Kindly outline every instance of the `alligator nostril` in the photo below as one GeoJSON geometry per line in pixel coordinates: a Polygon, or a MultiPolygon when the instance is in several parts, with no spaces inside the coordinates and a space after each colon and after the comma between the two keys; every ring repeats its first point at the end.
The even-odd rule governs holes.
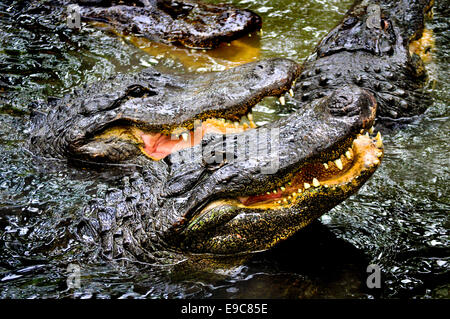
{"type": "Polygon", "coordinates": [[[338,95],[336,99],[336,105],[344,107],[352,102],[353,100],[352,96],[348,95],[338,95]]]}
{"type": "Polygon", "coordinates": [[[338,116],[355,115],[358,111],[358,103],[354,103],[354,97],[352,93],[347,90],[341,90],[343,91],[333,93],[331,96],[331,99],[328,104],[328,108],[331,114],[338,116]]]}

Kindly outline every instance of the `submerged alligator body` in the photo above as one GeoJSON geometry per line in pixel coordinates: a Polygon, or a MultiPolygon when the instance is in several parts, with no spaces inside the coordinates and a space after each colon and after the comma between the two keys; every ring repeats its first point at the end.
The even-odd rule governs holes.
{"type": "Polygon", "coordinates": [[[388,118],[395,119],[408,118],[423,113],[431,103],[431,99],[425,88],[427,74],[422,60],[419,55],[410,50],[415,41],[419,41],[423,33],[426,16],[431,14],[433,0],[407,0],[401,1],[381,0],[356,1],[341,23],[322,39],[311,56],[303,66],[302,72],[294,89],[297,101],[305,103],[327,95],[344,85],[352,84],[370,91],[376,97],[378,105],[378,115],[380,119],[388,118]]]}
{"type": "Polygon", "coordinates": [[[216,47],[221,43],[229,42],[250,33],[261,29],[262,21],[258,15],[248,10],[238,9],[229,5],[220,4],[216,5],[204,3],[194,0],[123,0],[119,1],[105,0],[76,0],[80,7],[80,13],[82,18],[89,21],[97,21],[109,24],[116,30],[122,33],[129,33],[147,38],[154,41],[177,44],[192,48],[210,49],[216,47]]]}
{"type": "Polygon", "coordinates": [[[218,255],[232,255],[265,250],[291,235],[357,191],[379,166],[384,152],[380,134],[370,137],[375,117],[402,117],[422,113],[427,97],[422,91],[426,76],[420,58],[408,51],[410,42],[420,37],[423,27],[424,16],[430,9],[430,1],[375,1],[357,1],[341,24],[322,40],[312,57],[301,67],[291,60],[273,59],[251,63],[218,73],[190,75],[167,75],[150,68],[136,75],[119,75],[106,82],[95,84],[57,102],[48,115],[36,116],[31,146],[35,151],[50,157],[68,158],[83,163],[118,163],[135,165],[134,173],[125,176],[121,187],[110,189],[103,198],[93,200],[85,209],[78,228],[79,240],[98,244],[103,254],[109,258],[151,260],[158,251],[165,250],[218,255]],[[259,128],[252,121],[251,108],[265,96],[281,96],[289,90],[298,109],[289,116],[259,128]]]}

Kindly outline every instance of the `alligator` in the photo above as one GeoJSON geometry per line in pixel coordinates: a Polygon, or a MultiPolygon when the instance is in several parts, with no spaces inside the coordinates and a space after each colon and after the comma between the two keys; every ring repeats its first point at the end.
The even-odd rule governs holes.
{"type": "Polygon", "coordinates": [[[262,19],[252,11],[236,8],[230,5],[222,4],[208,4],[193,0],[122,0],[118,1],[110,0],[75,0],[80,6],[79,12],[83,20],[107,23],[117,32],[145,37],[153,41],[173,44],[198,49],[212,49],[223,43],[228,43],[243,36],[261,29],[262,19]]]}
{"type": "Polygon", "coordinates": [[[132,166],[131,172],[119,169],[124,176],[120,186],[107,191],[104,197],[93,199],[84,209],[77,226],[78,239],[89,245],[97,244],[106,258],[151,261],[161,251],[179,252],[186,255],[233,256],[265,250],[293,234],[358,190],[379,166],[383,155],[383,147],[380,134],[372,136],[368,133],[374,123],[377,105],[374,96],[368,91],[351,85],[335,90],[332,94],[311,102],[289,116],[257,128],[250,109],[266,96],[280,96],[290,90],[300,71],[299,64],[287,59],[276,58],[245,64],[225,71],[200,74],[164,74],[151,68],[139,73],[118,75],[106,81],[88,86],[55,102],[49,113],[34,116],[35,127],[29,147],[47,157],[68,159],[83,166],[109,164],[116,168],[132,166]]]}
{"type": "Polygon", "coordinates": [[[412,42],[421,40],[425,17],[431,10],[432,1],[412,0],[401,2],[376,0],[371,2],[357,1],[340,24],[321,41],[310,58],[301,67],[288,59],[271,59],[246,64],[223,72],[179,75],[161,73],[151,68],[137,74],[117,75],[107,81],[88,86],[55,102],[49,114],[34,117],[35,126],[29,147],[45,156],[69,159],[83,165],[107,164],[115,167],[132,166],[132,172],[127,173],[119,187],[108,190],[102,198],[93,199],[85,208],[77,228],[80,241],[98,244],[103,255],[109,258],[153,260],[155,253],[166,250],[192,254],[223,256],[247,254],[264,250],[287,238],[356,192],[376,170],[383,156],[383,144],[379,133],[372,137],[375,118],[401,118],[419,114],[430,100],[424,90],[426,75],[420,56],[409,51],[412,42]],[[251,108],[266,96],[283,97],[289,91],[296,109],[288,116],[259,128],[254,124],[251,108]]]}
{"type": "Polygon", "coordinates": [[[428,50],[431,44],[427,35],[423,36],[426,17],[432,14],[433,0],[405,0],[401,1],[383,0],[355,1],[343,20],[322,39],[312,54],[303,65],[303,70],[293,91],[298,104],[306,103],[327,95],[344,85],[352,84],[370,91],[376,98],[378,105],[378,117],[380,121],[389,121],[393,119],[398,122],[408,121],[416,115],[422,114],[431,103],[431,98],[425,87],[427,80],[427,73],[417,47],[428,50]],[[421,46],[416,44],[422,41],[421,46]]]}

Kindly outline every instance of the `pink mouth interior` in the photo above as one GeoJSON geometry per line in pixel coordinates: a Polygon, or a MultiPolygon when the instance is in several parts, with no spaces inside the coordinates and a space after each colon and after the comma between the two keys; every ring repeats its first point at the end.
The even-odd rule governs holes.
{"type": "Polygon", "coordinates": [[[177,140],[174,136],[158,133],[140,132],[140,136],[144,144],[143,150],[146,154],[146,155],[155,160],[160,160],[172,153],[183,149],[192,147],[199,143],[205,134],[210,133],[222,134],[239,133],[249,128],[241,125],[237,127],[230,124],[211,119],[202,122],[202,126],[192,131],[185,131],[189,134],[186,142],[180,134],[177,140]]]}
{"type": "Polygon", "coordinates": [[[184,141],[181,137],[177,140],[172,140],[170,136],[159,133],[153,134],[142,134],[141,137],[143,141],[145,146],[144,151],[148,156],[155,160],[159,160],[174,152],[178,151],[185,148],[192,147],[193,145],[193,133],[190,133],[191,137],[188,141],[184,141]]]}
{"type": "Polygon", "coordinates": [[[249,196],[247,197],[238,197],[239,200],[242,204],[246,205],[250,205],[256,203],[262,202],[275,200],[280,198],[282,197],[282,193],[281,192],[277,192],[277,193],[266,194],[249,196]]]}

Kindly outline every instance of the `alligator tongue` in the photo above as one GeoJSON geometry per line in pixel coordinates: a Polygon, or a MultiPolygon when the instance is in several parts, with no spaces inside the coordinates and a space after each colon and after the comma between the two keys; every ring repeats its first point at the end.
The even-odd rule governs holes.
{"type": "Polygon", "coordinates": [[[167,135],[160,133],[141,132],[140,136],[144,144],[143,151],[151,158],[155,160],[159,160],[174,152],[193,146],[199,143],[203,136],[208,133],[223,134],[237,133],[248,129],[244,126],[235,126],[231,124],[222,122],[221,120],[209,119],[202,122],[201,130],[199,127],[193,131],[186,132],[184,138],[181,134],[177,139],[173,136],[167,135]]]}

